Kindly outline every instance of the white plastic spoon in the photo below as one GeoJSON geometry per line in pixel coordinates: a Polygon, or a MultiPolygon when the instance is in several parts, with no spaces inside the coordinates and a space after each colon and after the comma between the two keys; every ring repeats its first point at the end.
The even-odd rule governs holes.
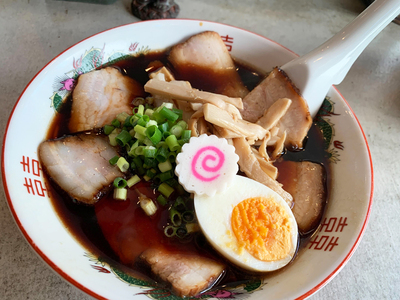
{"type": "Polygon", "coordinates": [[[317,48],[305,55],[295,59],[286,64],[281,67],[300,91],[302,95],[307,101],[312,118],[316,115],[330,87],[337,84],[341,83],[354,62],[366,47],[400,12],[400,0],[377,0],[361,13],[357,18],[326,42],[317,48]]]}

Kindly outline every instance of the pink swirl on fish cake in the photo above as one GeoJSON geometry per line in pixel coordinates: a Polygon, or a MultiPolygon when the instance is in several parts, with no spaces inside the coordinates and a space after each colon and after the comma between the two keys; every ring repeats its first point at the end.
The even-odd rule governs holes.
{"type": "Polygon", "coordinates": [[[221,150],[216,147],[212,146],[207,146],[198,150],[193,158],[191,165],[191,169],[194,176],[198,179],[205,182],[209,182],[214,180],[218,178],[220,174],[215,175],[210,177],[203,176],[197,172],[196,168],[197,162],[200,156],[206,151],[210,151],[215,152],[216,156],[209,154],[204,157],[201,162],[201,166],[204,171],[212,173],[218,172],[222,167],[225,161],[225,155],[221,150]],[[214,161],[218,159],[217,165],[213,167],[208,166],[207,163],[209,160],[214,161]]]}

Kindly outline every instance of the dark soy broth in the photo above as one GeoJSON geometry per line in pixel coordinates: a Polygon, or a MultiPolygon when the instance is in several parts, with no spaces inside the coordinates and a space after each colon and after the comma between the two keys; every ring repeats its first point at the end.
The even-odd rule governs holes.
{"type": "MultiPolygon", "coordinates": [[[[161,246],[171,251],[177,250],[197,253],[225,262],[228,266],[224,277],[220,284],[227,284],[252,278],[256,275],[240,270],[228,262],[212,249],[201,233],[194,234],[190,240],[178,241],[164,236],[164,227],[167,223],[168,215],[167,208],[160,207],[152,218],[146,216],[138,204],[138,191],[153,199],[158,195],[154,187],[150,184],[143,181],[128,191],[128,198],[125,202],[112,199],[112,193],[104,197],[93,206],[85,206],[63,195],[57,188],[49,187],[52,202],[61,220],[75,238],[89,251],[110,264],[138,277],[149,279],[149,270],[135,263],[136,259],[141,252],[149,247],[161,246]]],[[[154,69],[161,64],[165,65],[175,72],[168,62],[166,53],[152,53],[147,55],[120,61],[112,65],[123,73],[133,78],[143,85],[148,81],[149,62],[159,61],[154,64],[154,69]]],[[[323,139],[320,131],[314,123],[308,135],[305,148],[297,152],[287,152],[281,160],[300,161],[305,160],[323,164],[328,175],[328,159],[323,147],[323,139]]],[[[54,119],[47,136],[50,139],[69,134],[68,124],[72,99],[67,99],[61,111],[54,119]]],[[[221,80],[219,74],[203,70],[196,70],[196,76],[191,77],[190,84],[195,88],[214,92],[221,80]],[[206,80],[211,78],[212,84],[206,80]]],[[[237,70],[245,85],[251,91],[265,76],[238,63],[237,70]]],[[[278,176],[283,177],[290,175],[283,172],[278,176]]]]}

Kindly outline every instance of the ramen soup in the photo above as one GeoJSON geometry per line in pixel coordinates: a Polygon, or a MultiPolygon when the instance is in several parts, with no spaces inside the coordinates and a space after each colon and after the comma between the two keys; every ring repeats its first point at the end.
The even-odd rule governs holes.
{"type": "Polygon", "coordinates": [[[39,147],[39,156],[50,187],[50,198],[63,223],[82,245],[101,260],[130,275],[169,289],[181,298],[195,296],[209,289],[265,277],[268,271],[276,270],[294,261],[298,249],[317,228],[321,219],[327,198],[327,186],[328,162],[320,129],[309,121],[305,137],[298,138],[283,115],[292,114],[290,107],[299,107],[296,90],[284,74],[277,68],[267,76],[248,67],[233,61],[217,35],[206,33],[195,36],[165,52],[156,52],[136,57],[129,57],[79,77],[75,88],[52,123],[45,142],[39,147]],[[193,136],[217,136],[237,154],[240,171],[234,177],[234,184],[212,196],[192,194],[178,182],[185,181],[175,175],[176,155],[189,140],[187,134],[193,136]],[[138,126],[155,129],[146,137],[153,138],[160,129],[163,136],[152,144],[141,136],[138,126]],[[253,98],[261,94],[272,96],[272,104],[266,104],[262,98],[257,98],[258,111],[254,107],[253,98]],[[160,110],[172,112],[179,117],[175,120],[165,119],[160,110]],[[178,146],[172,148],[168,143],[170,135],[178,136],[178,146]],[[256,210],[257,225],[240,216],[252,217],[251,209],[256,210]],[[189,51],[193,47],[207,53],[207,58],[189,51]],[[236,208],[226,213],[228,220],[221,220],[225,207],[236,208]],[[211,54],[207,52],[209,44],[216,43],[216,50],[211,54]],[[122,131],[129,132],[128,141],[120,140],[122,131]],[[213,236],[219,225],[223,236],[213,236]],[[225,129],[219,120],[225,120],[229,127],[225,129]],[[251,240],[258,241],[263,238],[260,248],[251,240]],[[170,127],[167,133],[162,130],[164,125],[170,127]],[[217,62],[213,62],[212,55],[219,56],[217,62]],[[109,141],[118,136],[116,145],[109,141]],[[96,107],[96,100],[102,103],[103,107],[96,107]],[[260,195],[250,193],[260,190],[260,195]],[[214,121],[214,109],[218,115],[214,121]],[[122,189],[127,195],[119,195],[122,189]],[[249,134],[247,126],[253,128],[249,134]]]}

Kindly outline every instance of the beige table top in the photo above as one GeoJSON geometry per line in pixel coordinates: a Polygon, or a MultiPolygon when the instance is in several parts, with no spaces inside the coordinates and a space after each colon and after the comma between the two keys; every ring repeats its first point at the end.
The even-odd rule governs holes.
{"type": "MultiPolygon", "coordinates": [[[[400,299],[400,176],[400,26],[392,23],[370,44],[356,62],[343,82],[338,88],[351,105],[365,131],[369,142],[374,163],[375,175],[374,201],[369,224],[359,247],[350,261],[338,275],[323,289],[310,298],[314,300],[323,299],[400,299]]],[[[91,35],[109,28],[138,21],[130,12],[130,0],[119,0],[111,5],[103,5],[45,0],[2,0],[0,4],[0,52],[3,58],[0,62],[0,132],[3,137],[8,117],[21,92],[35,74],[49,61],[66,48],[91,35]]],[[[270,38],[300,54],[304,54],[332,36],[364,9],[361,0],[313,1],[283,0],[278,1],[178,0],[181,10],[179,18],[203,19],[225,23],[244,28],[270,38]]],[[[6,203],[4,193],[0,192],[0,299],[90,299],[84,293],[67,283],[50,269],[32,250],[14,223],[6,203]]]]}

